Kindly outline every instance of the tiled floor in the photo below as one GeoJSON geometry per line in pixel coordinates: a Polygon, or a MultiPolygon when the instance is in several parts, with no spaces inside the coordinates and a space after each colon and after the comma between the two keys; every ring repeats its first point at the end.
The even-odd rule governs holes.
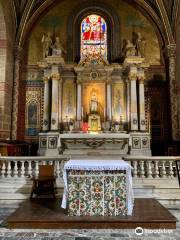
{"type": "MultiPolygon", "coordinates": [[[[180,239],[180,224],[178,221],[176,230],[157,229],[153,230],[144,229],[143,235],[137,235],[134,230],[127,230],[123,229],[115,230],[106,229],[96,230],[95,229],[91,230],[85,230],[87,229],[79,230],[43,230],[15,229],[11,230],[6,228],[3,224],[3,220],[15,210],[12,206],[7,208],[0,209],[0,224],[1,222],[0,231],[0,240],[106,240],[129,239],[145,239],[150,240],[148,239],[159,240],[157,239],[173,240],[180,239]]],[[[170,209],[171,213],[180,221],[180,208],[175,207],[170,209]]]]}

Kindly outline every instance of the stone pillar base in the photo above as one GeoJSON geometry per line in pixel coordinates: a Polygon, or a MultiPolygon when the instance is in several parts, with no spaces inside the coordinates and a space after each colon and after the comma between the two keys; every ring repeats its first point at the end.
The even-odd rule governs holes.
{"type": "Polygon", "coordinates": [[[130,135],[130,155],[137,155],[146,156],[150,156],[152,155],[150,147],[150,133],[146,132],[131,132],[130,135]]]}

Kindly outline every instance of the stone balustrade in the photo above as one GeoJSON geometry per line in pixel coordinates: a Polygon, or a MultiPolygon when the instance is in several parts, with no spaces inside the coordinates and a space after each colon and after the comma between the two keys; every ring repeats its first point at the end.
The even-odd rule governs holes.
{"type": "MultiPolygon", "coordinates": [[[[0,178],[22,178],[20,179],[31,177],[39,174],[39,165],[43,165],[48,164],[55,166],[55,174],[58,180],[62,180],[62,173],[63,167],[65,163],[70,158],[64,157],[41,157],[0,157],[0,178]]],[[[136,156],[132,157],[128,156],[129,157],[124,157],[124,160],[129,162],[133,168],[132,172],[133,178],[138,179],[142,178],[151,179],[156,179],[163,178],[161,179],[175,178],[177,177],[177,173],[175,161],[180,159],[175,157],[140,157],[136,156]]]]}
{"type": "Polygon", "coordinates": [[[46,165],[46,164],[55,166],[55,174],[57,178],[57,179],[62,180],[62,170],[65,163],[70,158],[62,157],[41,157],[37,156],[39,157],[0,157],[0,178],[16,178],[20,179],[29,178],[38,175],[39,171],[39,165],[46,165]]]}
{"type": "Polygon", "coordinates": [[[133,168],[132,172],[133,178],[138,179],[144,179],[142,178],[151,179],[160,179],[158,178],[165,179],[172,179],[177,177],[176,163],[174,162],[177,160],[179,160],[179,158],[173,157],[167,156],[169,157],[151,157],[133,156],[131,157],[124,157],[124,160],[130,162],[133,168]]]}

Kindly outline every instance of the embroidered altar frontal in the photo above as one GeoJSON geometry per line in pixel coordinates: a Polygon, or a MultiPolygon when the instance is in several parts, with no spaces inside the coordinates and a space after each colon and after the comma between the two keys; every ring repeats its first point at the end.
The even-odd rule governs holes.
{"type": "Polygon", "coordinates": [[[126,174],[126,170],[103,170],[99,171],[95,170],[68,170],[67,174],[68,176],[68,215],[71,216],[122,216],[127,215],[127,201],[126,174]]]}

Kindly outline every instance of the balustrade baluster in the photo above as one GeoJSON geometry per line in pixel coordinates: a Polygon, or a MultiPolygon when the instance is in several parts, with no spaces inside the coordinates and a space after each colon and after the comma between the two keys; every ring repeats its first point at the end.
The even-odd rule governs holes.
{"type": "Polygon", "coordinates": [[[166,178],[166,172],[165,161],[162,161],[162,178],[166,178]]]}
{"type": "Polygon", "coordinates": [[[7,161],[7,177],[11,177],[11,162],[9,161],[7,161]]]}
{"type": "Polygon", "coordinates": [[[169,176],[167,177],[172,178],[174,177],[173,166],[173,161],[169,161],[169,176]]]}
{"type": "Polygon", "coordinates": [[[157,161],[155,161],[155,178],[159,178],[159,162],[157,161]]]}
{"type": "Polygon", "coordinates": [[[133,169],[134,167],[133,172],[133,177],[136,178],[138,177],[137,172],[137,161],[133,161],[133,169]]]}
{"type": "Polygon", "coordinates": [[[151,160],[149,161],[147,161],[147,176],[148,178],[152,178],[152,165],[151,167],[152,161],[151,160]]]}
{"type": "Polygon", "coordinates": [[[14,167],[14,177],[18,177],[18,170],[17,161],[15,159],[14,164],[15,164],[14,167]]]}
{"type": "Polygon", "coordinates": [[[35,161],[35,175],[38,176],[39,174],[39,162],[37,161],[35,161]]]}
{"type": "Polygon", "coordinates": [[[144,164],[144,160],[141,160],[140,163],[140,174],[141,178],[144,178],[145,177],[144,164]]]}
{"type": "Polygon", "coordinates": [[[2,167],[1,171],[2,177],[5,177],[6,173],[6,168],[5,161],[2,162],[2,167]]]}
{"type": "Polygon", "coordinates": [[[22,178],[25,177],[25,161],[21,161],[21,172],[20,173],[22,178]]]}

